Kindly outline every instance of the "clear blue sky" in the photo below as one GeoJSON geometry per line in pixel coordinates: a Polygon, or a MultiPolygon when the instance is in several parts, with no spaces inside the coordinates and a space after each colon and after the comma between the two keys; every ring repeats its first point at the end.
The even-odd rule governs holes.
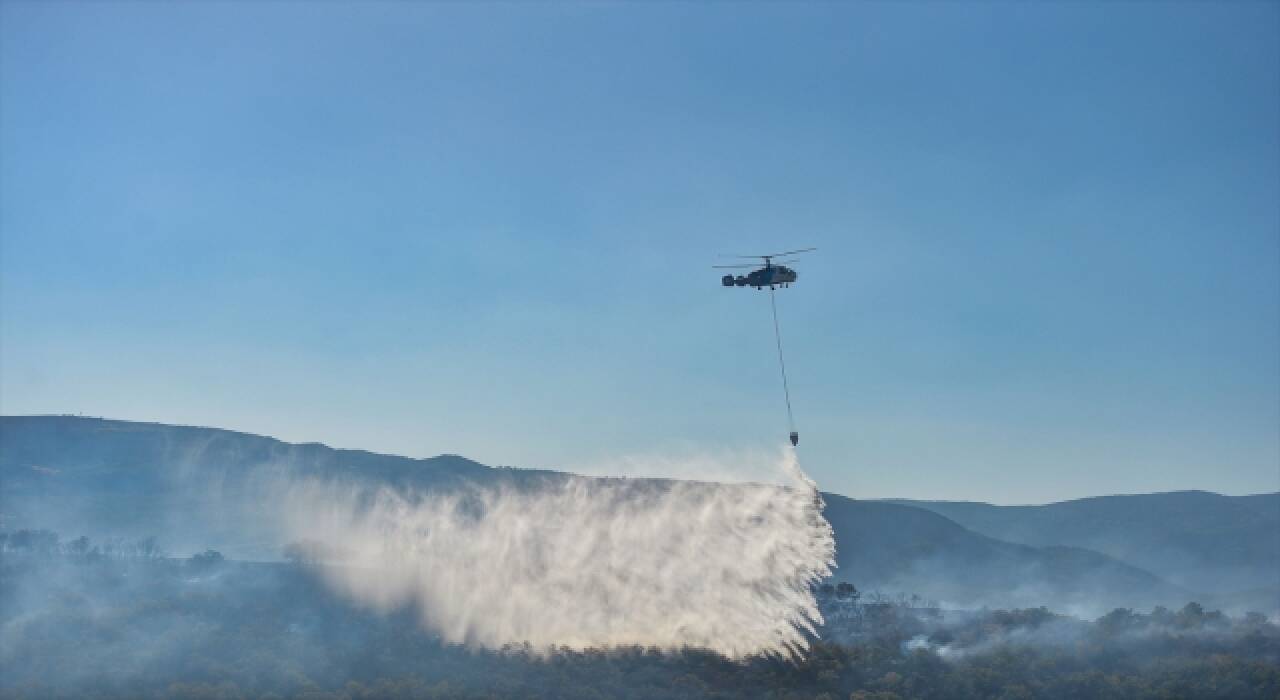
{"type": "Polygon", "coordinates": [[[3,414],[68,413],[228,427],[282,438],[421,456],[451,451],[491,464],[580,468],[632,454],[724,453],[780,443],[787,432],[765,296],[753,290],[720,288],[716,254],[820,246],[800,268],[800,284],[778,295],[805,466],[825,489],[852,495],[1042,502],[1095,494],[1197,488],[1236,493],[1280,490],[1280,7],[1276,3],[852,4],[457,4],[5,2],[0,8],[0,403],[3,414]]]}

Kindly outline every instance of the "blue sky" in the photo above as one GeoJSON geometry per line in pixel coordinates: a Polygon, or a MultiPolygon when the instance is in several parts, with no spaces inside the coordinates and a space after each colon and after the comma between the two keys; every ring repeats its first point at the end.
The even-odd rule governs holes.
{"type": "Polygon", "coordinates": [[[804,464],[823,488],[851,495],[1040,502],[1107,493],[1199,488],[1234,493],[1280,490],[1280,11],[1275,3],[995,4],[655,4],[3,3],[0,16],[0,412],[71,413],[205,425],[417,456],[457,452],[491,464],[585,469],[628,455],[727,454],[777,445],[787,432],[766,297],[755,290],[719,287],[716,255],[819,246],[799,267],[801,282],[778,296],[804,464]]]}

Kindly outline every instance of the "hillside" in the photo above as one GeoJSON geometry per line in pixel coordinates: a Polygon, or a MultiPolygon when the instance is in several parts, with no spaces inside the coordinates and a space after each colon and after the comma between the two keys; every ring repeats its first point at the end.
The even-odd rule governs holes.
{"type": "Polygon", "coordinates": [[[251,559],[278,558],[280,543],[246,540],[237,509],[225,505],[251,501],[263,471],[289,469],[320,477],[368,479],[395,487],[421,489],[444,488],[464,481],[491,478],[496,471],[513,478],[533,478],[546,474],[531,470],[495,470],[455,455],[418,459],[309,444],[291,444],[270,438],[220,429],[61,416],[0,416],[0,527],[11,529],[22,527],[134,537],[160,535],[167,550],[182,553],[217,546],[230,556],[251,559]]]}
{"type": "Polygon", "coordinates": [[[1069,546],[1087,548],[1137,565],[1179,585],[1228,597],[1249,590],[1270,588],[1280,598],[1280,505],[1280,493],[1232,497],[1198,490],[1155,494],[1105,496],[1042,505],[1020,506],[997,506],[984,503],[893,500],[900,504],[926,509],[946,517],[974,531],[1004,540],[1035,546],[1069,546]]]}
{"type": "Polygon", "coordinates": [[[962,606],[1001,605],[1032,606],[1052,603],[1062,609],[1077,607],[1090,611],[1102,599],[1110,606],[1170,605],[1191,595],[1150,573],[1093,551],[1070,547],[1035,547],[1007,542],[979,534],[928,510],[891,503],[854,500],[828,493],[826,516],[837,533],[839,570],[864,587],[910,592],[962,606]]]}
{"type": "Polygon", "coordinates": [[[902,698],[950,700],[1000,698],[1000,688],[1018,688],[1017,697],[1074,698],[1274,698],[1280,695],[1280,628],[1257,618],[1230,618],[1189,605],[1176,612],[1137,616],[1119,610],[1090,623],[1040,609],[944,612],[895,604],[857,602],[819,593],[825,623],[810,653],[799,659],[758,656],[735,663],[699,648],[685,647],[664,652],[636,647],[578,652],[562,647],[541,658],[528,647],[498,651],[445,643],[413,614],[382,614],[347,600],[304,567],[277,564],[43,554],[23,550],[0,558],[0,697],[51,700],[165,698],[247,698],[495,700],[655,699],[902,698]]]}
{"type": "MultiPolygon", "coordinates": [[[[442,489],[468,482],[538,488],[543,481],[565,478],[561,473],[487,467],[455,455],[416,459],[308,444],[295,445],[264,437],[216,429],[57,416],[0,418],[0,523],[5,529],[48,528],[70,535],[82,533],[139,537],[156,535],[165,549],[181,554],[212,547],[241,559],[276,559],[284,543],[249,528],[243,511],[233,506],[254,499],[257,475],[279,468],[336,479],[367,479],[399,488],[442,489]]],[[[1054,605],[1091,611],[1121,605],[1145,607],[1186,602],[1193,594],[1123,561],[1085,548],[1014,543],[974,531],[929,509],[900,504],[854,500],[828,493],[826,515],[836,533],[839,568],[835,578],[852,581],[861,588],[915,593],[957,605],[1054,605]]]]}

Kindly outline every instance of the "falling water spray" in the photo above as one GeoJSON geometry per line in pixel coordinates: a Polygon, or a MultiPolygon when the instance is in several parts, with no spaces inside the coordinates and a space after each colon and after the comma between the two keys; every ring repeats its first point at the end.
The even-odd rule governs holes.
{"type": "Polygon", "coordinates": [[[789,449],[776,465],[782,483],[774,485],[565,476],[522,485],[474,485],[446,492],[408,493],[387,488],[307,479],[292,482],[280,495],[282,526],[291,539],[317,539],[349,557],[316,568],[334,587],[358,601],[386,612],[414,610],[444,641],[494,649],[516,644],[541,653],[560,646],[577,649],[628,646],[711,649],[731,658],[802,653],[821,618],[812,594],[812,583],[831,574],[835,548],[832,528],[822,516],[822,498],[789,449]]]}

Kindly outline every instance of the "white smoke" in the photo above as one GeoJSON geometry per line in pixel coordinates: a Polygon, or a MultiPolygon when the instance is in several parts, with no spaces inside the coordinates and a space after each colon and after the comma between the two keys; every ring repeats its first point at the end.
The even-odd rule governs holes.
{"type": "Polygon", "coordinates": [[[330,550],[348,553],[345,560],[317,567],[330,583],[356,600],[385,611],[414,608],[445,641],[489,648],[526,644],[537,653],[561,646],[579,649],[636,645],[672,649],[688,646],[711,649],[734,659],[759,654],[797,654],[807,648],[806,634],[822,621],[809,584],[832,573],[835,540],[815,487],[788,451],[778,466],[785,481],[783,486],[571,477],[548,479],[538,487],[473,487],[446,493],[407,494],[395,490],[313,480],[295,482],[281,495],[283,525],[289,538],[322,541],[330,550]]]}

